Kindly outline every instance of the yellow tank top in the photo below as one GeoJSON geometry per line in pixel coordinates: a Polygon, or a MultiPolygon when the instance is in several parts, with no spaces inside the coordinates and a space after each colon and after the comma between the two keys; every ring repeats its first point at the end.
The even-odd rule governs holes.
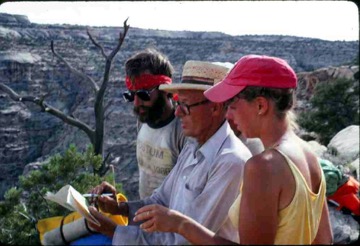
{"type": "MultiPolygon", "coordinates": [[[[315,238],[318,230],[322,213],[323,205],[325,201],[326,184],[323,172],[322,175],[321,182],[318,194],[313,193],[311,189],[307,185],[306,181],[301,173],[294,163],[284,154],[280,150],[276,149],[286,160],[294,176],[296,184],[296,190],[292,201],[287,207],[279,211],[278,218],[278,226],[274,244],[278,245],[291,244],[293,245],[298,244],[302,245],[307,244],[311,244],[315,238]]],[[[229,211],[229,217],[233,224],[238,228],[242,183],[240,189],[240,194],[234,202],[229,211]]]]}

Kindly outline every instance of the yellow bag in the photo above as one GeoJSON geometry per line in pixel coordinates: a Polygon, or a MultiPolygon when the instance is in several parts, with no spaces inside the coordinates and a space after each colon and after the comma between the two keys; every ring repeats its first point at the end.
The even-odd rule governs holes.
{"type": "MultiPolygon", "coordinates": [[[[44,234],[56,228],[60,227],[63,219],[63,225],[73,222],[78,219],[82,218],[81,214],[77,212],[73,212],[65,216],[59,216],[42,219],[38,221],[36,226],[40,236],[40,240],[42,243],[44,236],[44,234]]],[[[105,213],[102,214],[104,214],[110,218],[116,223],[119,225],[123,225],[124,226],[128,225],[128,218],[124,216],[118,215],[113,215],[105,213]]],[[[125,202],[128,200],[127,199],[123,194],[119,193],[117,195],[117,201],[120,202],[125,202]]]]}

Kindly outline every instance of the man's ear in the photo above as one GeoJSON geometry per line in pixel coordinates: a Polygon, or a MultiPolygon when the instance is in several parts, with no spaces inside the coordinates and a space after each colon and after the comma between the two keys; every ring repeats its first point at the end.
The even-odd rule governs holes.
{"type": "Polygon", "coordinates": [[[226,113],[226,112],[225,108],[224,103],[212,103],[212,107],[211,108],[214,116],[218,116],[217,115],[226,113]]]}

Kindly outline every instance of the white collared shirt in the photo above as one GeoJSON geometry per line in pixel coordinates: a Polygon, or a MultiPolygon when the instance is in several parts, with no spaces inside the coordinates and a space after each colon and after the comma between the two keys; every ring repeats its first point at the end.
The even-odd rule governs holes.
{"type": "MultiPolygon", "coordinates": [[[[159,204],[180,212],[192,218],[212,231],[223,230],[219,233],[227,238],[236,240],[238,230],[226,219],[230,207],[239,193],[239,187],[243,174],[243,168],[246,161],[251,157],[251,153],[240,140],[235,135],[226,121],[213,136],[198,149],[198,144],[194,139],[189,138],[179,156],[175,166],[159,188],[148,198],[135,202],[129,202],[129,221],[131,222],[134,214],[139,207],[150,204],[159,204]]],[[[189,244],[181,235],[174,233],[147,233],[143,231],[136,225],[131,225],[127,226],[118,226],[113,237],[113,245],[127,245],[131,244],[142,245],[149,245],[160,244],[164,245],[189,244]]]]}

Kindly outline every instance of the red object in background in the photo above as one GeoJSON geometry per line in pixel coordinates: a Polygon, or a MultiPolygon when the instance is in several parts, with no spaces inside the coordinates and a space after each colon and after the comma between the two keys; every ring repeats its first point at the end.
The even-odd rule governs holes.
{"type": "Polygon", "coordinates": [[[360,216],[360,210],[359,189],[359,182],[354,178],[350,176],[348,181],[337,189],[337,191],[332,195],[327,197],[328,200],[330,200],[334,201],[339,204],[337,208],[337,210],[341,210],[345,208],[349,210],[354,214],[358,216],[360,216]]]}
{"type": "Polygon", "coordinates": [[[173,100],[178,101],[178,94],[173,94],[173,100]]]}

